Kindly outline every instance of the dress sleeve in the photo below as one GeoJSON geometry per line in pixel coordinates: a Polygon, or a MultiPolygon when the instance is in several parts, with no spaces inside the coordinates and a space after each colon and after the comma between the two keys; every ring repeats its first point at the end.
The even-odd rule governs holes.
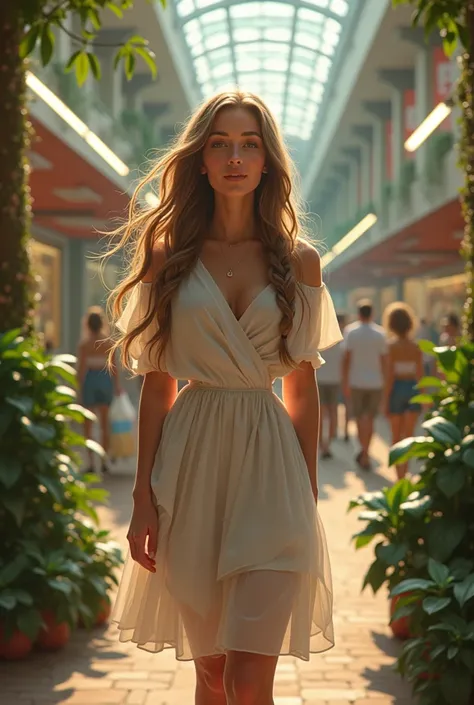
{"type": "MultiPolygon", "coordinates": [[[[156,346],[151,349],[149,343],[158,330],[156,319],[138,336],[132,342],[129,350],[133,373],[142,375],[152,371],[166,371],[164,366],[165,358],[164,354],[158,367],[158,354],[156,346]]],[[[137,328],[149,312],[150,302],[152,291],[152,285],[140,281],[133,289],[122,313],[116,324],[121,333],[128,333],[137,328]]]]}
{"type": "Polygon", "coordinates": [[[338,323],[333,302],[325,284],[318,287],[312,287],[299,283],[301,295],[297,294],[293,327],[288,340],[288,348],[294,360],[298,363],[305,361],[310,362],[316,370],[325,362],[319,353],[333,346],[344,339],[338,323]]]}

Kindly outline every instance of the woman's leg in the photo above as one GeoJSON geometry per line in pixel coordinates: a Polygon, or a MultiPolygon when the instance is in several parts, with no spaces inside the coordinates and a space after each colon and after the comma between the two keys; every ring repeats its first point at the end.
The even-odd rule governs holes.
{"type": "Polygon", "coordinates": [[[226,655],[221,656],[196,658],[194,662],[196,674],[195,705],[227,705],[224,689],[224,671],[226,660],[226,655]]]}
{"type": "Polygon", "coordinates": [[[101,444],[106,453],[108,452],[110,445],[110,433],[109,410],[109,406],[103,404],[97,407],[97,414],[99,419],[101,438],[101,444]]]}
{"type": "MultiPolygon", "coordinates": [[[[408,411],[403,414],[401,422],[401,436],[400,440],[413,436],[419,416],[419,411],[408,411]]],[[[408,462],[398,466],[399,472],[404,473],[400,476],[404,478],[408,470],[408,462]]]]}
{"type": "Polygon", "coordinates": [[[224,673],[224,683],[227,705],[273,705],[273,685],[275,672],[279,656],[270,656],[238,651],[229,651],[227,655],[224,673]]]}
{"type": "MultiPolygon", "coordinates": [[[[394,444],[401,440],[402,440],[402,432],[403,414],[389,414],[389,419],[391,427],[392,437],[392,444],[394,444]]],[[[396,468],[397,479],[401,479],[405,476],[406,472],[405,464],[397,465],[396,468]]]]}

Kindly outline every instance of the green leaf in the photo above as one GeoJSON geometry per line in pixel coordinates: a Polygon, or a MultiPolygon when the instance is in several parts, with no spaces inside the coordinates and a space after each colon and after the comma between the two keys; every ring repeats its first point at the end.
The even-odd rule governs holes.
{"type": "Polygon", "coordinates": [[[58,360],[53,360],[45,364],[45,369],[54,371],[64,379],[71,385],[74,387],[77,383],[77,378],[76,371],[73,367],[66,363],[58,360]]]}
{"type": "Polygon", "coordinates": [[[424,389],[428,387],[433,387],[438,388],[442,387],[442,381],[440,378],[432,376],[424,376],[416,385],[416,389],[424,389]]]}
{"type": "Polygon", "coordinates": [[[22,40],[20,46],[20,56],[23,60],[30,54],[34,51],[40,32],[41,28],[40,24],[34,24],[25,35],[22,40]]]}
{"type": "Polygon", "coordinates": [[[52,425],[44,423],[45,424],[31,422],[26,416],[22,416],[21,422],[26,431],[40,444],[44,444],[50,441],[55,437],[56,433],[55,429],[52,425]]]}
{"type": "Polygon", "coordinates": [[[131,80],[133,76],[135,68],[136,61],[135,56],[131,53],[125,54],[125,61],[124,65],[125,69],[125,73],[127,80],[131,80]]]}
{"type": "Polygon", "coordinates": [[[393,597],[408,592],[419,590],[425,591],[436,586],[432,580],[428,580],[419,578],[413,578],[404,580],[393,588],[390,593],[390,597],[393,597]]]}
{"type": "Polygon", "coordinates": [[[443,562],[448,560],[465,535],[467,528],[465,520],[452,518],[448,519],[441,517],[435,518],[427,525],[426,532],[427,545],[429,554],[436,560],[443,562]]]}
{"type": "Polygon", "coordinates": [[[100,80],[101,76],[101,68],[100,63],[98,58],[95,53],[88,52],[87,55],[91,70],[93,75],[96,80],[100,80]]]}
{"type": "Polygon", "coordinates": [[[455,658],[459,652],[459,647],[453,644],[451,644],[448,648],[447,654],[448,660],[451,660],[455,658]]]}
{"type": "Polygon", "coordinates": [[[441,416],[435,416],[422,423],[422,427],[432,435],[434,439],[444,444],[460,444],[462,439],[461,431],[454,423],[441,416]]]}
{"type": "Polygon", "coordinates": [[[147,49],[143,47],[135,47],[135,53],[141,57],[145,62],[149,68],[153,78],[156,78],[157,74],[157,69],[155,61],[155,57],[154,53],[147,49]]]}
{"type": "Polygon", "coordinates": [[[52,578],[48,580],[48,585],[53,589],[66,595],[66,596],[70,596],[72,591],[72,585],[70,581],[65,579],[57,578],[52,578]]]}
{"type": "Polygon", "coordinates": [[[398,513],[402,503],[408,499],[413,490],[413,484],[407,477],[395,483],[386,493],[386,498],[391,512],[398,513]]]}
{"type": "Polygon", "coordinates": [[[456,348],[452,348],[443,346],[441,347],[435,347],[434,351],[437,357],[439,365],[441,366],[443,370],[447,372],[452,371],[455,367],[458,356],[462,354],[456,348]]]}
{"type": "Polygon", "coordinates": [[[55,389],[55,394],[62,397],[75,401],[77,397],[76,391],[72,388],[68,387],[64,385],[58,385],[55,389]]]}
{"type": "Polygon", "coordinates": [[[451,598],[445,597],[429,596],[424,599],[422,603],[423,608],[426,613],[430,615],[440,611],[446,607],[451,603],[451,598]]]}
{"type": "MultiPolygon", "coordinates": [[[[58,354],[53,356],[51,361],[55,364],[57,362],[61,362],[65,363],[69,365],[73,365],[77,363],[77,357],[71,354],[67,353],[61,353],[63,354],[58,354]]],[[[81,52],[76,52],[77,54],[81,52]]]]}
{"type": "Polygon", "coordinates": [[[396,465],[404,462],[414,457],[426,457],[437,448],[434,443],[434,439],[428,436],[419,436],[415,437],[411,437],[398,442],[391,447],[389,454],[389,465],[396,465]]]}
{"type": "Polygon", "coordinates": [[[64,487],[60,481],[55,477],[49,477],[45,475],[39,474],[38,477],[38,482],[44,486],[52,496],[57,503],[62,503],[64,500],[64,487]]]}
{"type": "Polygon", "coordinates": [[[17,620],[17,628],[33,641],[35,640],[43,624],[41,614],[37,609],[33,609],[26,610],[20,614],[17,620]]]}
{"type": "Polygon", "coordinates": [[[445,565],[431,558],[430,558],[428,562],[428,572],[433,581],[440,587],[445,587],[447,583],[449,576],[449,568],[445,565]]]}
{"type": "Polygon", "coordinates": [[[28,416],[32,412],[34,404],[34,399],[30,397],[6,397],[5,400],[7,404],[14,407],[19,410],[23,414],[28,416]]]}
{"type": "Polygon", "coordinates": [[[403,543],[392,543],[384,545],[379,545],[376,550],[376,556],[388,565],[396,566],[401,561],[405,558],[408,548],[407,544],[403,543]]]}
{"type": "Polygon", "coordinates": [[[123,17],[123,13],[121,9],[116,5],[112,2],[106,2],[105,7],[115,14],[118,19],[122,19],[123,17]]]}
{"type": "Polygon", "coordinates": [[[22,525],[26,508],[25,504],[25,500],[21,497],[4,497],[2,501],[5,508],[14,518],[16,522],[19,527],[22,525]]]}
{"type": "Polygon", "coordinates": [[[465,578],[462,582],[455,584],[454,589],[454,594],[461,608],[471,599],[474,597],[474,573],[465,578]]]}
{"type": "Polygon", "coordinates": [[[410,399],[410,403],[413,404],[429,404],[433,402],[433,396],[429,394],[425,393],[421,394],[418,394],[414,396],[410,399]]]}
{"type": "Polygon", "coordinates": [[[90,450],[95,453],[101,457],[105,457],[105,452],[101,445],[95,441],[88,438],[85,442],[85,446],[90,450]]]}
{"type": "Polygon", "coordinates": [[[422,496],[420,495],[415,498],[408,500],[400,505],[400,509],[411,517],[416,518],[420,518],[424,516],[433,503],[433,499],[428,495],[422,496]]]}
{"type": "Polygon", "coordinates": [[[49,23],[45,23],[43,27],[41,35],[41,42],[40,49],[41,59],[43,66],[46,66],[50,61],[53,54],[55,41],[55,36],[49,23]]]}
{"type": "Polygon", "coordinates": [[[18,578],[28,565],[28,558],[23,554],[19,554],[9,563],[1,567],[0,574],[0,585],[7,586],[18,578]]]}
{"type": "Polygon", "coordinates": [[[16,606],[17,602],[15,598],[12,594],[6,594],[7,590],[0,593],[0,607],[8,611],[10,611],[16,606]]]}
{"type": "Polygon", "coordinates": [[[5,456],[0,456],[0,482],[8,489],[15,485],[21,476],[22,472],[22,465],[18,458],[5,456]]]}
{"type": "Polygon", "coordinates": [[[371,565],[364,578],[362,589],[363,591],[367,585],[371,585],[374,595],[384,583],[386,579],[386,566],[383,562],[379,560],[375,560],[371,565]]]}
{"type": "Polygon", "coordinates": [[[461,491],[465,484],[466,478],[466,472],[462,465],[457,465],[453,466],[448,466],[440,467],[435,476],[437,486],[443,493],[446,497],[450,498],[452,497],[461,491]]]}
{"type": "Polygon", "coordinates": [[[421,340],[417,341],[418,346],[422,352],[429,354],[433,354],[434,355],[435,344],[431,341],[427,340],[421,340]]]}
{"type": "Polygon", "coordinates": [[[469,448],[463,453],[462,457],[462,461],[468,466],[472,468],[474,467],[474,448],[469,448]]]}
{"type": "Polygon", "coordinates": [[[101,23],[100,16],[95,8],[91,7],[88,10],[88,18],[94,30],[99,31],[101,28],[101,23]]]}
{"type": "Polygon", "coordinates": [[[87,79],[89,71],[90,66],[88,57],[86,51],[80,51],[75,60],[74,64],[76,79],[80,87],[84,84],[87,79]]]}

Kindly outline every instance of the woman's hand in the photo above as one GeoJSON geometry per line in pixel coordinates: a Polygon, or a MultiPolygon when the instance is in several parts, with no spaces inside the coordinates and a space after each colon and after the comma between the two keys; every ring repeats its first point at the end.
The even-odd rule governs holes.
{"type": "Polygon", "coordinates": [[[157,572],[155,559],[157,548],[159,526],[157,510],[150,496],[134,500],[134,507],[127,537],[129,543],[132,559],[138,563],[147,570],[153,573],[157,572]]]}

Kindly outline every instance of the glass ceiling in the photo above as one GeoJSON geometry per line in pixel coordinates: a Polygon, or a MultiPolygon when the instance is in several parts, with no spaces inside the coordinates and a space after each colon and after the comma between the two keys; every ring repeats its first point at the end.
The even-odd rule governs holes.
{"type": "Polygon", "coordinates": [[[287,136],[309,140],[321,102],[335,52],[340,39],[343,20],[348,11],[349,0],[263,0],[259,2],[242,0],[176,0],[177,11],[191,55],[197,79],[204,98],[222,89],[239,87],[259,94],[271,108],[287,136]]]}

